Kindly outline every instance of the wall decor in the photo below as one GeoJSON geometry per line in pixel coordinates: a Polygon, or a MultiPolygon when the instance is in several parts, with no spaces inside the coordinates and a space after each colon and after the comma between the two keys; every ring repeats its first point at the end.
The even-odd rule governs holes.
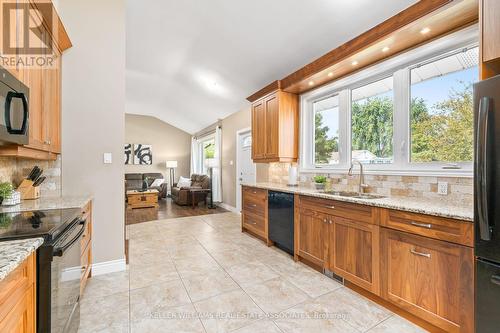
{"type": "Polygon", "coordinates": [[[133,164],[133,163],[132,144],[125,144],[124,147],[124,164],[127,165],[133,164]]]}
{"type": "Polygon", "coordinates": [[[152,145],[138,144],[134,144],[134,164],[141,165],[152,165],[152,145]]]}

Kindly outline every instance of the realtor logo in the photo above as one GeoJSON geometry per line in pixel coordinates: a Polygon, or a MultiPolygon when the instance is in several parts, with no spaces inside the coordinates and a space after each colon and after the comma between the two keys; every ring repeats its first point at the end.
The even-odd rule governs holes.
{"type": "Polygon", "coordinates": [[[54,59],[52,34],[53,28],[53,6],[51,2],[38,2],[34,5],[30,4],[28,0],[20,1],[4,2],[1,9],[2,11],[2,48],[0,65],[9,68],[16,68],[20,66],[29,67],[51,67],[54,59]]]}

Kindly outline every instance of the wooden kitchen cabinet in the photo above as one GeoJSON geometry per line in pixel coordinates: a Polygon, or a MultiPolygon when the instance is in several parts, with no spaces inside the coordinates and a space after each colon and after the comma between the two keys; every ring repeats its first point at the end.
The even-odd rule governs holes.
{"type": "Polygon", "coordinates": [[[36,262],[35,253],[33,253],[18,267],[0,282],[0,332],[19,333],[34,333],[36,320],[36,262]]]}
{"type": "Polygon", "coordinates": [[[474,288],[473,277],[474,271],[473,248],[389,229],[381,228],[381,267],[382,297],[388,301],[409,312],[448,332],[473,332],[473,310],[474,288]]]}
{"type": "Polygon", "coordinates": [[[243,232],[247,231],[257,236],[263,240],[270,246],[270,242],[268,236],[268,195],[267,190],[245,186],[242,186],[242,223],[241,227],[243,232]]]}
{"type": "MultiPolygon", "coordinates": [[[[30,47],[41,47],[45,44],[52,43],[53,66],[37,67],[18,67],[18,78],[30,89],[29,104],[29,143],[25,145],[6,145],[0,147],[0,156],[7,156],[47,160],[55,160],[61,151],[61,78],[62,52],[72,45],[54,8],[52,12],[53,17],[50,21],[54,24],[52,31],[44,25],[40,27],[41,18],[38,14],[48,15],[47,11],[30,10],[30,25],[38,30],[30,33],[30,47]]],[[[36,9],[38,1],[29,2],[30,9],[36,9]]],[[[28,6],[28,3],[20,3],[19,6],[28,6]]]]}
{"type": "Polygon", "coordinates": [[[91,277],[92,271],[92,201],[89,201],[82,211],[83,219],[87,221],[86,227],[81,240],[81,261],[82,273],[80,285],[80,295],[83,295],[89,277],[91,277]]]}
{"type": "Polygon", "coordinates": [[[298,96],[294,94],[288,93],[279,90],[252,103],[252,159],[256,162],[264,163],[271,162],[293,162],[297,161],[298,155],[298,139],[299,109],[298,96]]]}
{"type": "Polygon", "coordinates": [[[480,74],[481,79],[485,79],[500,74],[500,36],[499,32],[500,30],[500,1],[496,0],[480,0],[480,50],[481,55],[480,74]]]}
{"type": "Polygon", "coordinates": [[[332,217],[328,215],[313,209],[302,207],[299,212],[299,221],[295,221],[298,225],[298,233],[296,233],[298,249],[297,253],[298,257],[302,258],[322,268],[325,266],[325,260],[328,249],[328,224],[332,217]]]}
{"type": "Polygon", "coordinates": [[[380,295],[379,264],[379,226],[339,217],[334,217],[329,225],[328,258],[327,268],[336,274],[361,287],[377,295],[380,295]]]}

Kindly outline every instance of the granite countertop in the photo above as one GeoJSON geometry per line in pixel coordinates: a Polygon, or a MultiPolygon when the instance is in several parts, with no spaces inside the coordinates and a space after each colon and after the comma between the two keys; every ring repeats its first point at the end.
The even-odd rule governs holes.
{"type": "Polygon", "coordinates": [[[29,239],[17,240],[10,241],[0,242],[0,281],[6,277],[13,271],[32,253],[39,247],[42,245],[44,241],[43,238],[33,238],[29,239]]]}
{"type": "Polygon", "coordinates": [[[71,196],[49,197],[43,197],[38,199],[32,200],[22,200],[19,205],[11,206],[0,206],[0,213],[17,212],[39,210],[63,209],[68,208],[81,208],[87,204],[93,198],[89,195],[83,195],[81,196],[71,196]]]}
{"type": "Polygon", "coordinates": [[[290,187],[284,184],[270,183],[244,183],[243,185],[271,190],[305,195],[322,198],[332,199],[340,201],[348,202],[405,211],[425,214],[473,222],[474,217],[472,205],[463,205],[443,200],[429,199],[425,198],[403,197],[386,197],[378,199],[366,199],[329,195],[306,186],[290,187]]]}

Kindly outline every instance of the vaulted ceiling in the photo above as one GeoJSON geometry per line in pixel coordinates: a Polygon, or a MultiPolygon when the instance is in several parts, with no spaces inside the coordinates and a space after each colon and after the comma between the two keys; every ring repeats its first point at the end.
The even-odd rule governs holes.
{"type": "Polygon", "coordinates": [[[244,98],[272,81],[281,78],[413,4],[416,0],[211,0],[127,0],[127,52],[126,113],[154,116],[189,133],[193,133],[245,107],[248,103],[244,98]]]}

